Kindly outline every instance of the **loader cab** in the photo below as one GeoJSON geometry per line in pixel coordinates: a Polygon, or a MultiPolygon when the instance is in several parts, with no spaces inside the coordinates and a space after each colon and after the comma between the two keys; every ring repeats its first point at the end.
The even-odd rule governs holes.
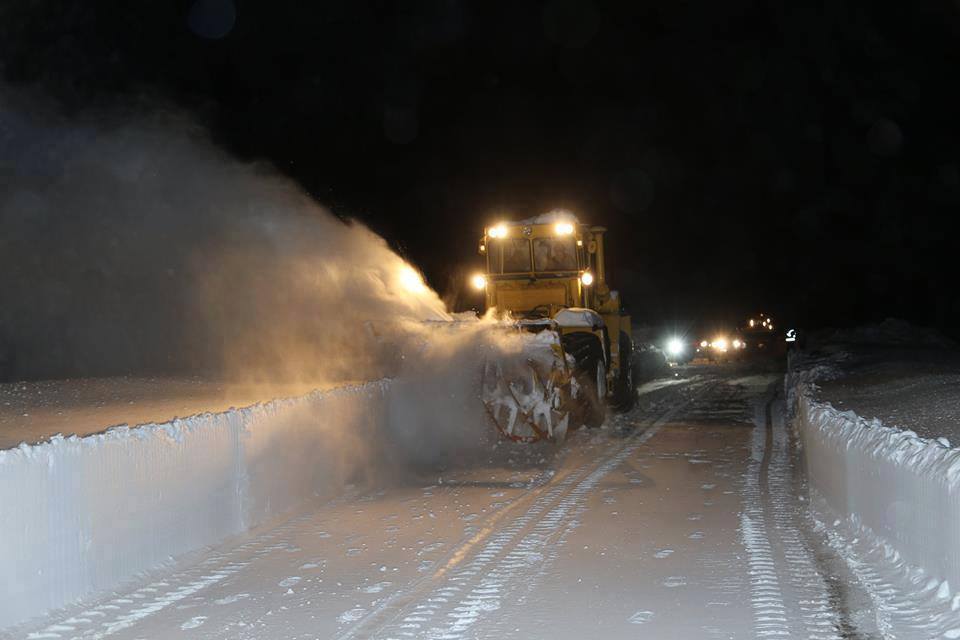
{"type": "Polygon", "coordinates": [[[604,283],[603,256],[603,227],[594,227],[573,221],[499,223],[488,228],[480,242],[480,252],[486,259],[484,281],[486,306],[510,313],[515,317],[553,317],[560,309],[574,307],[598,309],[611,293],[604,283]]]}

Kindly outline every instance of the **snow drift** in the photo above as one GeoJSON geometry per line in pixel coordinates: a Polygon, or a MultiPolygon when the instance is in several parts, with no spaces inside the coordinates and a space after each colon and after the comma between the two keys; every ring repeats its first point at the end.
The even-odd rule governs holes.
{"type": "Polygon", "coordinates": [[[411,329],[397,357],[402,362],[396,377],[215,413],[206,413],[166,423],[116,428],[83,438],[58,436],[46,443],[0,451],[0,629],[104,591],[175,556],[221,541],[281,515],[313,498],[337,495],[349,484],[365,486],[394,482],[412,472],[471,463],[487,455],[495,438],[478,393],[483,358],[525,357],[520,335],[490,321],[423,323],[411,329]]]}
{"type": "Polygon", "coordinates": [[[215,543],[270,519],[315,496],[335,493],[347,483],[360,481],[381,468],[387,458],[375,449],[383,432],[389,382],[375,382],[213,414],[204,414],[164,424],[114,428],[102,434],[84,437],[56,438],[49,442],[0,452],[0,628],[111,587],[174,556],[215,543]]]}
{"type": "MultiPolygon", "coordinates": [[[[919,637],[960,637],[960,594],[953,593],[960,585],[960,547],[956,544],[960,526],[960,449],[949,447],[946,441],[922,439],[912,432],[889,427],[877,420],[867,420],[851,411],[841,411],[816,398],[815,380],[841,374],[830,362],[793,364],[786,380],[787,398],[795,416],[815,505],[826,513],[820,517],[833,525],[824,527],[836,547],[854,560],[850,566],[863,575],[864,586],[879,599],[888,597],[891,584],[899,584],[903,593],[919,595],[923,601],[911,600],[911,614],[924,629],[919,637]]],[[[906,616],[893,603],[880,608],[894,618],[906,616]]]]}

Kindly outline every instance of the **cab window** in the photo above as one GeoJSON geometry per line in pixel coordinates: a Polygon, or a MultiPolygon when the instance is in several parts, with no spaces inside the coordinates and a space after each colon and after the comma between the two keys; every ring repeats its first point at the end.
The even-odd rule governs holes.
{"type": "Polygon", "coordinates": [[[490,273],[527,273],[531,271],[530,248],[530,241],[525,238],[510,238],[499,240],[495,240],[488,243],[489,266],[490,273]]]}
{"type": "Polygon", "coordinates": [[[574,271],[578,269],[576,246],[574,238],[570,237],[563,238],[538,238],[533,241],[534,249],[535,271],[540,272],[574,271]]]}

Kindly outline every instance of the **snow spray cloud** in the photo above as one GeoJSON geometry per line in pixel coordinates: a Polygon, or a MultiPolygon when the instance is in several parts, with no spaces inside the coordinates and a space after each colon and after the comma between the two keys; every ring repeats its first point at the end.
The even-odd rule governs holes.
{"type": "Polygon", "coordinates": [[[0,364],[8,379],[125,374],[201,373],[229,377],[314,380],[369,378],[387,373],[398,357],[398,343],[390,338],[405,324],[447,317],[443,303],[383,240],[356,222],[345,223],[326,212],[290,181],[266,166],[239,162],[214,146],[203,131],[184,117],[158,112],[132,122],[98,115],[69,120],[42,112],[24,97],[2,91],[0,101],[0,364]]]}
{"type": "Polygon", "coordinates": [[[484,358],[520,353],[520,338],[484,321],[451,323],[443,302],[384,240],[356,222],[344,223],[321,208],[293,183],[267,166],[236,161],[211,143],[203,130],[181,115],[159,112],[135,120],[92,116],[68,120],[48,114],[16,97],[0,92],[0,366],[5,360],[7,379],[79,376],[193,374],[237,381],[319,383],[393,377],[384,441],[372,446],[343,433],[335,446],[345,456],[364,461],[381,446],[399,466],[444,467],[479,459],[495,434],[478,396],[484,358]]]}

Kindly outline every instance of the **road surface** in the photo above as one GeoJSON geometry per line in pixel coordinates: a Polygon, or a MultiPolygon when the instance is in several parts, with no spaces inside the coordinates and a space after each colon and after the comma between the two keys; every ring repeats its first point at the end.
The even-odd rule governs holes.
{"type": "Polygon", "coordinates": [[[803,480],[784,423],[779,374],[752,375],[738,367],[692,367],[678,377],[643,386],[637,409],[610,420],[603,430],[576,433],[565,446],[523,447],[502,445],[487,458],[452,471],[408,478],[375,490],[356,489],[332,501],[308,505],[299,512],[222,545],[179,560],[98,601],[80,604],[16,632],[19,638],[259,638],[677,638],[873,638],[876,620],[868,601],[811,528],[805,509],[803,480]]]}

